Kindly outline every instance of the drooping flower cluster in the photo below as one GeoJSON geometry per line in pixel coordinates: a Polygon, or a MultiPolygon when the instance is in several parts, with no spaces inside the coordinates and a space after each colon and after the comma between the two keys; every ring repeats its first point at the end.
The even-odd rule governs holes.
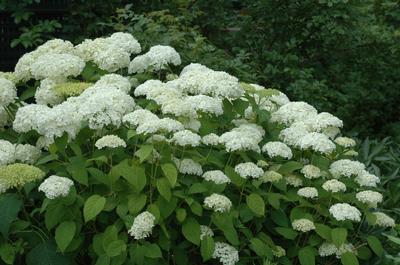
{"type": "Polygon", "coordinates": [[[131,227],[128,232],[130,235],[134,237],[134,239],[138,240],[146,238],[151,235],[153,227],[154,227],[156,218],[153,214],[147,211],[146,211],[136,216],[131,227]]]}

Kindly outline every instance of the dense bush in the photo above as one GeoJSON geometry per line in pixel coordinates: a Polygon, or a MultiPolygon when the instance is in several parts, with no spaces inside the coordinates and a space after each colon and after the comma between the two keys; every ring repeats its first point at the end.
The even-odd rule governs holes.
{"type": "Polygon", "coordinates": [[[304,102],[291,102],[282,92],[243,82],[225,72],[215,71],[200,64],[189,64],[182,68],[182,58],[171,46],[154,45],[138,56],[143,47],[129,33],[115,33],[108,37],[87,40],[77,45],[58,39],[49,41],[20,58],[13,73],[1,74],[1,138],[0,144],[0,229],[1,237],[0,258],[7,264],[195,264],[220,262],[225,265],[242,264],[344,264],[392,264],[399,249],[396,245],[398,229],[394,219],[385,214],[389,209],[382,208],[383,195],[376,191],[380,179],[366,170],[365,165],[352,159],[357,154],[353,149],[356,141],[339,135],[343,122],[329,113],[321,112],[304,102]]]}
{"type": "Polygon", "coordinates": [[[342,118],[347,126],[345,129],[364,137],[371,134],[382,136],[389,132],[393,135],[398,135],[400,109],[397,103],[400,93],[397,88],[400,84],[399,74],[400,51],[398,26],[400,22],[400,7],[398,1],[389,0],[379,1],[350,1],[344,0],[332,1],[328,0],[314,1],[276,1],[272,0],[262,1],[217,1],[212,5],[200,0],[192,3],[163,5],[179,14],[183,14],[187,17],[193,17],[193,24],[199,25],[205,35],[215,44],[226,49],[233,54],[241,52],[250,56],[249,62],[258,78],[258,83],[280,89],[296,100],[305,100],[321,111],[329,111],[342,118]],[[178,7],[187,4],[186,8],[178,9],[178,7]]]}

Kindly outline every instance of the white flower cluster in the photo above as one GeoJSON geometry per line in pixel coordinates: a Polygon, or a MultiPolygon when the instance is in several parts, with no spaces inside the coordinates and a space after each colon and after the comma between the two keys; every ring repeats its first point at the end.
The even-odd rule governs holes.
{"type": "Polygon", "coordinates": [[[0,77],[0,107],[5,107],[11,103],[13,103],[15,100],[17,96],[16,88],[14,84],[10,81],[4,78],[0,77]]]}
{"type": "Polygon", "coordinates": [[[69,193],[71,188],[74,184],[72,180],[68,178],[54,175],[52,175],[43,181],[38,188],[38,190],[44,192],[46,197],[49,199],[55,199],[61,197],[66,197],[69,193]]]}
{"type": "Polygon", "coordinates": [[[214,182],[216,184],[226,184],[231,182],[231,181],[222,171],[218,170],[212,170],[205,172],[202,176],[202,178],[208,181],[214,182]]]}
{"type": "Polygon", "coordinates": [[[97,65],[101,69],[110,72],[114,72],[118,70],[129,66],[131,54],[135,54],[140,53],[141,49],[140,45],[132,35],[128,33],[117,32],[106,38],[88,39],[75,47],[74,53],[87,62],[91,61],[97,65]]]}
{"type": "Polygon", "coordinates": [[[115,135],[106,135],[96,141],[95,145],[97,149],[109,148],[126,147],[126,144],[124,140],[119,137],[115,135]]]}
{"type": "Polygon", "coordinates": [[[340,221],[350,220],[351,221],[360,222],[361,218],[361,213],[356,207],[352,206],[347,203],[339,203],[332,205],[329,209],[330,214],[337,220],[340,221]]]}
{"type": "Polygon", "coordinates": [[[262,176],[264,173],[263,169],[259,167],[255,164],[252,162],[244,162],[246,163],[241,163],[235,166],[235,172],[239,174],[239,176],[245,179],[249,178],[253,178],[256,179],[262,176]]]}
{"type": "Polygon", "coordinates": [[[185,158],[181,160],[175,158],[173,159],[177,167],[179,172],[183,174],[189,174],[201,176],[204,173],[200,164],[191,159],[185,158]]]}
{"type": "Polygon", "coordinates": [[[335,178],[339,178],[343,176],[346,177],[356,176],[360,174],[364,171],[365,167],[365,165],[357,161],[353,161],[348,159],[343,159],[334,162],[330,165],[330,169],[329,170],[333,177],[335,178]]]}
{"type": "Polygon", "coordinates": [[[219,136],[213,133],[209,133],[211,134],[208,134],[202,137],[202,143],[206,145],[215,146],[219,144],[220,140],[219,136]]]}
{"type": "Polygon", "coordinates": [[[378,203],[382,202],[383,198],[383,196],[381,193],[369,190],[365,190],[367,191],[362,191],[357,193],[356,195],[356,199],[361,202],[366,204],[370,207],[372,208],[376,208],[378,203]]]}
{"type": "Polygon", "coordinates": [[[39,80],[47,78],[55,79],[71,77],[75,77],[79,75],[83,70],[85,66],[85,62],[77,56],[70,54],[59,53],[61,54],[44,54],[38,57],[35,61],[30,67],[30,71],[32,75],[35,79],[39,80]]]}
{"type": "Polygon", "coordinates": [[[122,118],[123,122],[133,127],[137,126],[136,131],[139,134],[153,134],[159,132],[164,132],[168,133],[173,132],[182,131],[184,128],[183,124],[173,119],[169,118],[164,118],[160,119],[158,116],[147,110],[143,109],[139,109],[127,114],[122,118]]]}
{"type": "Polygon", "coordinates": [[[282,175],[275,171],[266,171],[260,179],[261,181],[265,183],[268,182],[276,182],[280,181],[283,177],[282,175]]]}
{"type": "Polygon", "coordinates": [[[129,234],[134,237],[134,239],[138,240],[146,238],[151,235],[153,227],[154,227],[156,218],[153,214],[147,211],[145,211],[135,217],[132,226],[128,231],[129,234]]]}
{"type": "Polygon", "coordinates": [[[212,256],[214,259],[218,259],[223,265],[232,265],[236,264],[239,260],[239,257],[238,252],[235,248],[228,244],[223,242],[216,242],[215,244],[215,248],[212,256]]]}
{"type": "Polygon", "coordinates": [[[212,209],[216,212],[224,213],[229,211],[232,205],[232,203],[229,198],[226,197],[226,196],[214,193],[213,194],[209,196],[204,199],[204,205],[212,209]]]}
{"type": "Polygon", "coordinates": [[[301,173],[304,174],[305,177],[309,179],[313,179],[318,178],[322,176],[322,174],[321,170],[317,167],[313,165],[306,165],[301,169],[301,173]]]}
{"type": "Polygon", "coordinates": [[[190,64],[183,69],[178,79],[170,81],[171,85],[175,87],[179,90],[187,94],[200,95],[207,95],[220,98],[238,98],[242,96],[244,92],[239,83],[237,78],[232,76],[225,72],[212,70],[202,65],[198,64],[190,64]]]}
{"type": "Polygon", "coordinates": [[[130,62],[128,71],[131,73],[141,73],[147,71],[159,71],[166,68],[169,65],[174,65],[176,66],[181,64],[181,60],[180,56],[173,47],[160,45],[157,45],[150,48],[148,52],[142,55],[137,56],[130,62]]]}
{"type": "Polygon", "coordinates": [[[318,190],[316,188],[312,187],[302,187],[304,188],[300,188],[297,192],[298,195],[302,197],[309,198],[313,199],[318,197],[318,190]]]}
{"type": "Polygon", "coordinates": [[[380,212],[375,212],[373,213],[376,218],[375,225],[383,227],[394,227],[395,225],[395,220],[384,213],[380,212]]]}
{"type": "Polygon", "coordinates": [[[356,250],[353,245],[349,243],[346,243],[342,244],[338,249],[333,243],[325,242],[319,247],[319,248],[318,252],[321,257],[325,257],[333,255],[336,255],[336,258],[340,259],[341,255],[347,252],[350,252],[356,254],[356,250]]]}
{"type": "Polygon", "coordinates": [[[343,147],[348,148],[354,147],[356,144],[355,140],[352,139],[347,137],[338,137],[333,141],[337,144],[343,147]]]}
{"type": "Polygon", "coordinates": [[[203,238],[209,236],[209,237],[213,237],[214,236],[214,232],[212,230],[209,226],[201,225],[200,226],[200,232],[201,232],[200,236],[200,240],[203,240],[203,238]]]}
{"type": "Polygon", "coordinates": [[[265,131],[259,126],[255,124],[251,123],[244,123],[239,125],[231,130],[222,134],[219,138],[221,144],[225,145],[225,146],[227,152],[240,151],[247,151],[252,150],[250,151],[260,152],[259,144],[262,140],[264,135],[265,135],[265,131]]]}
{"type": "Polygon", "coordinates": [[[195,147],[200,145],[201,138],[199,135],[188,130],[184,130],[174,133],[174,134],[171,140],[171,142],[176,144],[180,146],[190,146],[195,147]]]}
{"type": "Polygon", "coordinates": [[[27,144],[12,144],[11,142],[4,140],[0,140],[0,166],[4,165],[11,164],[17,161],[29,164],[34,164],[38,160],[41,155],[41,151],[34,146],[27,144]]]}
{"type": "Polygon", "coordinates": [[[49,139],[62,136],[66,131],[71,139],[73,139],[79,131],[83,123],[88,123],[90,129],[100,129],[108,125],[120,126],[121,122],[123,116],[133,110],[135,104],[133,98],[118,89],[114,87],[99,85],[93,86],[87,89],[80,95],[76,97],[70,97],[64,102],[52,108],[42,105],[30,104],[19,108],[17,112],[13,125],[15,131],[22,133],[34,130],[49,139]]]}
{"type": "Polygon", "coordinates": [[[26,81],[33,78],[33,71],[42,77],[47,75],[52,76],[66,76],[70,73],[75,74],[82,67],[82,60],[73,55],[74,47],[71,42],[58,39],[54,39],[46,42],[31,52],[25,54],[20,58],[15,67],[14,74],[17,81],[26,81]],[[54,69],[55,73],[52,73],[51,68],[56,66],[60,66],[68,71],[62,74],[60,69],[54,69]],[[44,66],[37,64],[39,58],[44,65],[44,66]],[[73,62],[74,64],[70,66],[66,65],[66,62],[73,62]],[[51,59],[54,58],[54,61],[44,61],[45,58],[51,59]],[[56,56],[61,53],[61,56],[56,56]],[[54,57],[51,55],[57,55],[54,57]]]}
{"type": "Polygon", "coordinates": [[[380,184],[380,178],[372,174],[365,170],[363,170],[355,179],[356,182],[362,187],[376,187],[379,182],[380,184]]]}
{"type": "Polygon", "coordinates": [[[303,219],[298,219],[293,221],[292,224],[293,229],[297,231],[304,232],[308,232],[312,230],[315,230],[315,226],[313,222],[307,219],[303,219]]]}
{"type": "Polygon", "coordinates": [[[336,179],[330,179],[332,180],[327,180],[327,181],[323,183],[322,188],[325,190],[333,193],[342,192],[346,191],[346,185],[342,182],[341,182],[336,179]]]}
{"type": "Polygon", "coordinates": [[[42,80],[41,79],[39,87],[36,89],[35,96],[36,103],[40,105],[48,105],[53,106],[59,104],[63,101],[63,97],[55,92],[55,87],[57,83],[58,82],[52,79],[47,78],[42,80]]]}
{"type": "Polygon", "coordinates": [[[279,157],[285,158],[287,159],[291,159],[293,155],[291,150],[287,145],[283,143],[278,141],[273,141],[275,142],[269,142],[265,144],[262,148],[262,151],[266,153],[267,153],[270,158],[279,157]]]}
{"type": "Polygon", "coordinates": [[[94,84],[100,86],[105,86],[114,87],[120,90],[126,94],[129,94],[131,89],[131,84],[129,80],[127,78],[117,74],[105,74],[94,84]]]}

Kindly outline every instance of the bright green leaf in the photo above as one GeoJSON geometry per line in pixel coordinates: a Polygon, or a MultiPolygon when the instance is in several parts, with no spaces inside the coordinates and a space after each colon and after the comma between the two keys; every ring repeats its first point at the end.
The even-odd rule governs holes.
{"type": "Polygon", "coordinates": [[[93,195],[87,199],[84,205],[83,213],[85,222],[87,222],[95,218],[104,208],[106,201],[107,200],[103,197],[98,195],[93,195]]]}
{"type": "Polygon", "coordinates": [[[315,265],[315,255],[313,250],[312,247],[308,246],[299,250],[298,257],[301,265],[315,265]]]}
{"type": "Polygon", "coordinates": [[[264,201],[261,196],[255,193],[253,193],[248,196],[247,197],[246,199],[248,207],[258,216],[263,216],[265,212],[265,205],[264,201]]]}
{"type": "Polygon", "coordinates": [[[212,255],[214,252],[215,244],[213,238],[209,236],[205,236],[201,241],[201,245],[200,249],[201,255],[203,259],[204,262],[208,260],[212,257],[212,255]]]}
{"type": "Polygon", "coordinates": [[[368,244],[370,247],[378,257],[381,257],[383,253],[384,250],[381,243],[377,237],[373,236],[368,236],[367,240],[368,244]]]}
{"type": "Polygon", "coordinates": [[[186,239],[196,245],[199,245],[200,241],[200,226],[196,220],[194,218],[190,217],[183,223],[182,230],[182,232],[186,239]]]}
{"type": "Polygon", "coordinates": [[[341,255],[341,263],[344,265],[359,265],[358,259],[357,258],[353,253],[349,252],[346,252],[341,255]]]}
{"type": "Polygon", "coordinates": [[[346,242],[347,234],[347,230],[344,228],[334,228],[333,230],[332,228],[331,235],[332,241],[335,245],[336,247],[340,247],[342,244],[346,242]]]}
{"type": "Polygon", "coordinates": [[[176,167],[173,164],[169,163],[164,163],[166,164],[162,164],[161,167],[164,174],[168,180],[172,188],[173,187],[174,187],[176,183],[177,179],[177,175],[178,175],[176,167]]]}
{"type": "Polygon", "coordinates": [[[140,163],[141,163],[147,159],[152,153],[153,149],[153,146],[151,145],[142,145],[138,151],[137,150],[135,154],[138,158],[139,156],[140,163]]]}
{"type": "Polygon", "coordinates": [[[74,222],[70,221],[65,221],[60,224],[57,228],[55,232],[55,239],[58,246],[63,253],[72,240],[75,234],[76,229],[76,225],[74,222]]]}

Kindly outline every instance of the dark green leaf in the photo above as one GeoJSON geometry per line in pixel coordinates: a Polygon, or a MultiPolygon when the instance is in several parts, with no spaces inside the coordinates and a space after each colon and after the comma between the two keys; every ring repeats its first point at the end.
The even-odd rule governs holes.
{"type": "Polygon", "coordinates": [[[76,225],[74,222],[70,221],[65,221],[60,224],[57,228],[55,232],[55,239],[58,246],[63,253],[72,240],[75,234],[76,229],[76,225]]]}
{"type": "Polygon", "coordinates": [[[7,238],[8,232],[11,224],[17,217],[22,205],[22,203],[15,194],[10,194],[6,194],[0,195],[0,231],[2,235],[6,238],[7,238]]]}
{"type": "Polygon", "coordinates": [[[172,188],[173,187],[174,187],[176,183],[177,179],[177,170],[175,166],[173,164],[169,163],[164,163],[166,164],[162,164],[161,167],[164,174],[168,180],[172,188]]]}
{"type": "Polygon", "coordinates": [[[349,252],[346,252],[341,255],[341,263],[344,265],[359,265],[358,259],[357,258],[353,253],[349,252]]]}
{"type": "Polygon", "coordinates": [[[87,199],[84,205],[83,213],[85,222],[87,222],[95,218],[104,208],[106,201],[106,199],[105,198],[98,195],[93,195],[87,199]]]}
{"type": "Polygon", "coordinates": [[[248,196],[247,197],[246,199],[248,207],[258,216],[263,216],[265,212],[265,204],[261,196],[255,193],[253,193],[248,196]]]}
{"type": "Polygon", "coordinates": [[[315,255],[313,250],[312,247],[308,246],[299,250],[298,257],[301,265],[315,265],[315,255]]]}
{"type": "Polygon", "coordinates": [[[56,246],[52,243],[48,241],[43,243],[42,243],[33,248],[27,255],[26,260],[26,264],[29,265],[68,265],[71,263],[70,262],[67,257],[63,256],[61,253],[57,252],[57,250],[56,246]]]}
{"type": "Polygon", "coordinates": [[[384,250],[381,243],[377,237],[373,236],[368,236],[367,240],[368,244],[375,254],[379,257],[381,257],[383,253],[384,250]]]}
{"type": "Polygon", "coordinates": [[[201,241],[201,246],[200,251],[204,262],[208,260],[212,257],[212,255],[214,252],[215,244],[213,238],[209,236],[205,236],[201,241]]]}
{"type": "Polygon", "coordinates": [[[184,223],[182,227],[182,232],[186,239],[196,245],[199,245],[200,241],[200,226],[196,220],[194,218],[190,217],[189,217],[184,223]]]}

